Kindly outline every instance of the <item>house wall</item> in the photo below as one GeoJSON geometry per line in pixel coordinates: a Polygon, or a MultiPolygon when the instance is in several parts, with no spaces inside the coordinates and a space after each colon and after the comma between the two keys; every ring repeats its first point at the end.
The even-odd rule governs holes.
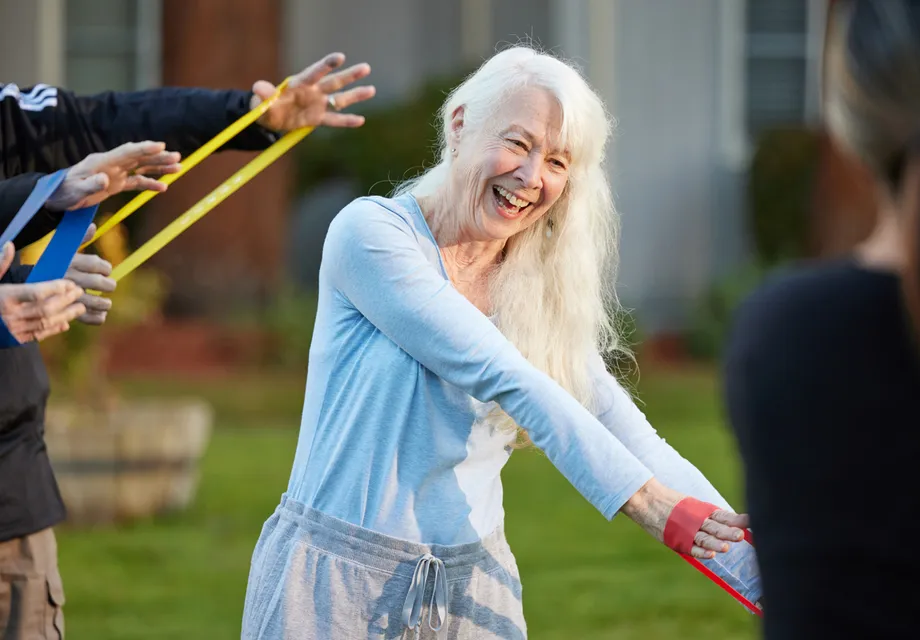
{"type": "Polygon", "coordinates": [[[461,54],[461,4],[456,0],[441,1],[411,0],[349,0],[345,2],[328,2],[324,0],[284,0],[283,66],[285,74],[294,73],[329,52],[338,51],[346,53],[349,63],[368,61],[372,67],[372,79],[378,91],[374,104],[379,105],[396,100],[412,90],[430,74],[448,72],[457,68],[461,54]]]}
{"type": "Polygon", "coordinates": [[[332,3],[325,0],[284,0],[284,23],[283,56],[285,73],[292,73],[328,52],[341,51],[347,54],[350,62],[368,61],[373,69],[372,79],[378,91],[373,105],[382,105],[405,96],[431,75],[449,74],[475,66],[498,48],[522,41],[531,41],[550,49],[557,42],[551,9],[555,0],[386,0],[349,0],[332,3]]]}
{"type": "MultiPolygon", "coordinates": [[[[166,9],[161,24],[137,32],[147,44],[135,51],[138,87],[155,81],[245,86],[257,75],[280,78],[334,50],[346,51],[350,62],[369,60],[379,95],[364,112],[400,99],[432,74],[452,73],[476,64],[499,47],[527,38],[582,65],[619,123],[609,159],[609,169],[623,223],[619,290],[649,332],[684,329],[696,298],[718,276],[728,272],[747,259],[744,189],[750,146],[746,100],[777,93],[746,83],[751,67],[745,35],[745,8],[754,5],[787,15],[796,10],[791,0],[391,0],[277,0],[256,4],[262,15],[248,15],[233,2],[202,0],[193,4],[161,0],[166,9]],[[169,40],[191,32],[224,43],[210,49],[197,44],[186,34],[176,49],[169,40]],[[162,32],[163,57],[153,65],[150,32],[162,32]],[[177,16],[197,20],[190,31],[179,29],[177,16]],[[281,22],[275,29],[262,28],[266,16],[281,22]],[[208,6],[221,8],[207,19],[208,6]]],[[[0,14],[9,36],[0,42],[0,80],[24,83],[64,81],[71,66],[72,81],[81,81],[73,61],[66,61],[66,6],[102,4],[113,0],[36,0],[32,2],[0,0],[0,14]]],[[[245,251],[248,261],[267,256],[266,279],[277,278],[276,244],[259,241],[245,251]]],[[[269,202],[272,208],[288,206],[274,197],[286,187],[266,177],[266,192],[256,183],[245,188],[261,195],[243,207],[269,202]]],[[[243,213],[230,213],[222,227],[235,238],[242,229],[243,213]]],[[[778,70],[793,63],[786,52],[774,62],[761,58],[756,67],[778,70]]],[[[822,16],[827,0],[807,0],[810,14],[822,16]]],[[[769,74],[763,77],[785,87],[789,77],[769,74]]],[[[814,95],[803,93],[803,109],[817,101],[814,95]]],[[[204,221],[202,235],[222,225],[204,221]]],[[[776,47],[765,39],[763,50],[774,56],[776,47]]],[[[165,219],[165,212],[153,216],[155,226],[165,219]]],[[[270,223],[271,233],[278,233],[281,222],[270,223]]],[[[814,79],[816,66],[801,73],[814,79]]],[[[781,33],[778,42],[795,42],[781,33]]]]}
{"type": "Polygon", "coordinates": [[[0,0],[0,23],[3,27],[3,36],[0,40],[0,84],[16,83],[20,86],[30,86],[38,83],[53,84],[61,82],[63,75],[64,23],[64,0],[33,0],[26,2],[19,0],[0,0]]]}
{"type": "MultiPolygon", "coordinates": [[[[170,280],[169,312],[175,315],[219,314],[268,299],[281,282],[293,167],[290,154],[279,159],[202,220],[193,225],[151,260],[154,265],[165,271],[170,280]]],[[[162,82],[167,85],[249,89],[257,78],[276,79],[281,77],[282,0],[197,0],[193,3],[176,0],[163,0],[162,59],[162,82]],[[181,14],[182,20],[168,19],[181,14]]],[[[145,207],[143,238],[148,238],[174,220],[254,157],[255,153],[225,152],[210,157],[145,207]]]]}
{"type": "MultiPolygon", "coordinates": [[[[718,271],[729,268],[730,257],[742,254],[743,234],[737,223],[741,212],[739,173],[726,162],[720,146],[721,122],[719,48],[721,32],[718,0],[616,0],[613,11],[612,56],[608,59],[614,70],[614,94],[608,99],[619,126],[613,144],[611,175],[622,220],[621,265],[618,289],[624,303],[635,310],[644,330],[650,333],[677,331],[685,326],[695,300],[718,271]]],[[[592,58],[592,64],[599,67],[599,60],[592,58]]]]}
{"type": "Polygon", "coordinates": [[[328,4],[318,0],[286,0],[285,65],[287,73],[331,50],[345,50],[352,60],[370,60],[378,92],[377,105],[401,98],[429,74],[450,72],[483,59],[497,48],[526,38],[560,53],[583,68],[619,123],[608,164],[623,220],[622,250],[619,286],[622,298],[650,332],[679,330],[684,327],[696,298],[715,277],[743,261],[745,254],[743,219],[744,150],[731,149],[743,131],[735,131],[743,101],[724,101],[725,91],[744,92],[743,82],[732,87],[729,79],[743,73],[743,39],[726,48],[726,34],[744,29],[743,12],[723,16],[726,3],[738,5],[741,0],[441,0],[394,0],[396,6],[383,7],[374,0],[354,0],[328,4]],[[740,58],[726,67],[721,58],[728,53],[740,58]]]}

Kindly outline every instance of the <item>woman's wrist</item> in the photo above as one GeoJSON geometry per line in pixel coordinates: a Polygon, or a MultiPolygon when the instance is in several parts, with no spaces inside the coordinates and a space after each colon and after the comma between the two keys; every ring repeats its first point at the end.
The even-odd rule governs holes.
{"type": "Polygon", "coordinates": [[[674,507],[683,496],[677,492],[666,487],[653,478],[644,485],[626,502],[621,510],[625,515],[636,523],[657,540],[663,541],[665,525],[674,507]]]}

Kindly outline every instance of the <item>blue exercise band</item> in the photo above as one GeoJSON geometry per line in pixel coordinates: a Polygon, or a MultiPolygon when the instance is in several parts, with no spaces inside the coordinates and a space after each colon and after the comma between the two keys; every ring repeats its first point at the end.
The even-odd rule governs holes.
{"type": "MultiPolygon", "coordinates": [[[[27,278],[25,283],[35,283],[59,279],[65,275],[85,236],[87,231],[95,216],[98,205],[65,212],[51,240],[27,278]]],[[[61,170],[55,173],[42,177],[9,225],[0,236],[0,249],[15,238],[42,207],[65,179],[68,170],[61,170]]],[[[11,334],[0,318],[0,348],[18,347],[22,344],[11,334]]]]}

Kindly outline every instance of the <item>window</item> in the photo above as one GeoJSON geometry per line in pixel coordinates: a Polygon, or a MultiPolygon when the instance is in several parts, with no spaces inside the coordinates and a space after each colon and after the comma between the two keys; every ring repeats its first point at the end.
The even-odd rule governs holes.
{"type": "Polygon", "coordinates": [[[826,0],[748,0],[745,23],[745,105],[746,130],[750,141],[754,142],[763,131],[773,127],[814,121],[819,115],[818,101],[821,48],[826,17],[826,0]]]}
{"type": "Polygon", "coordinates": [[[65,6],[66,14],[65,83],[68,88],[78,93],[93,93],[109,90],[131,90],[147,88],[159,85],[160,51],[159,40],[161,3],[157,0],[68,0],[65,6]]]}

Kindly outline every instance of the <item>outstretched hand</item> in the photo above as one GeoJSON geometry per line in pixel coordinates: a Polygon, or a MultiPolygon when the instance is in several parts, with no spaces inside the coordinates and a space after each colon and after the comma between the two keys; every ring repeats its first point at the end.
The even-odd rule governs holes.
{"type": "MultiPolygon", "coordinates": [[[[367,63],[361,63],[334,73],[329,73],[342,65],[346,59],[343,53],[331,53],[291,78],[286,90],[257,122],[269,130],[283,133],[300,128],[321,126],[353,128],[362,126],[366,119],[361,115],[338,113],[343,109],[373,97],[377,91],[373,85],[353,87],[342,91],[347,86],[368,76],[372,70],[367,63]]],[[[251,87],[254,94],[249,108],[254,108],[273,95],[277,88],[269,81],[259,80],[251,87]]]]}
{"type": "Polygon", "coordinates": [[[127,143],[106,152],[91,154],[68,170],[64,180],[44,206],[51,210],[58,211],[79,209],[97,204],[111,196],[126,191],[150,190],[160,192],[167,190],[167,185],[150,176],[179,172],[179,153],[166,151],[165,143],[146,141],[134,143],[127,143]]]}
{"type": "MultiPolygon", "coordinates": [[[[660,483],[656,479],[652,479],[630,498],[622,509],[623,513],[660,542],[666,543],[666,529],[675,509],[687,496],[660,483]]],[[[687,548],[670,546],[676,550],[700,559],[712,559],[718,554],[730,551],[731,543],[744,541],[744,531],[749,525],[748,515],[739,515],[723,509],[717,509],[709,514],[698,528],[692,532],[692,545],[688,539],[687,548]]]]}

